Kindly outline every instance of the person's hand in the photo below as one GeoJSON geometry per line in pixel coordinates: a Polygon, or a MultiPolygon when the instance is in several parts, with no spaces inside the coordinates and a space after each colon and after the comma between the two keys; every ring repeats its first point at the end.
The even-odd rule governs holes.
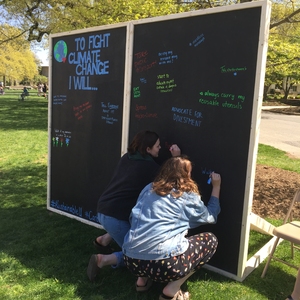
{"type": "Polygon", "coordinates": [[[212,181],[212,186],[215,187],[220,187],[221,185],[221,178],[220,174],[213,172],[212,172],[210,176],[212,181]]]}
{"type": "Polygon", "coordinates": [[[171,149],[169,149],[173,157],[179,156],[181,155],[181,151],[179,147],[178,148],[177,144],[173,144],[170,148],[171,149]]]}
{"type": "Polygon", "coordinates": [[[214,172],[213,171],[210,175],[212,186],[212,191],[211,195],[215,197],[219,198],[220,194],[221,181],[221,177],[220,174],[214,172]]]}

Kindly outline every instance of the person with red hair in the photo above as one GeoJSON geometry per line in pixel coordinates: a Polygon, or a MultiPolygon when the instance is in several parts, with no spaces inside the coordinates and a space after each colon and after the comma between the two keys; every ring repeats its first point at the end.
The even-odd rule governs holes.
{"type": "Polygon", "coordinates": [[[123,248],[125,265],[132,273],[138,277],[136,284],[137,291],[148,291],[153,281],[167,284],[164,288],[159,298],[160,300],[171,299],[189,300],[189,293],[183,293],[180,288],[183,283],[198,269],[208,262],[214,254],[218,244],[217,238],[212,232],[205,232],[187,237],[188,230],[206,224],[215,224],[220,210],[219,199],[221,183],[221,176],[213,171],[211,175],[212,191],[207,206],[202,202],[196,182],[191,178],[192,164],[186,157],[179,156],[168,159],[153,182],[147,185],[140,194],[136,204],[132,210],[130,218],[131,227],[124,239],[123,248]]]}

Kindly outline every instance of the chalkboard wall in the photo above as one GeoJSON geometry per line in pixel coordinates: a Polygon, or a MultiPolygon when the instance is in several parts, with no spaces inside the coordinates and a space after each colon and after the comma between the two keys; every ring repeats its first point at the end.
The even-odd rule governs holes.
{"type": "Polygon", "coordinates": [[[94,226],[100,226],[96,217],[97,200],[107,185],[122,153],[137,132],[147,129],[159,133],[162,148],[160,152],[159,163],[163,163],[170,156],[169,147],[176,142],[193,163],[193,177],[198,184],[205,204],[209,199],[212,187],[207,181],[212,170],[222,175],[222,184],[220,200],[222,210],[216,225],[204,226],[191,230],[189,234],[209,230],[216,234],[220,246],[209,264],[230,274],[242,276],[241,262],[246,256],[241,250],[241,245],[245,246],[245,225],[247,221],[250,183],[249,178],[253,178],[253,159],[255,143],[258,96],[257,87],[262,81],[261,63],[265,62],[266,50],[262,55],[262,43],[265,50],[262,28],[266,28],[265,20],[266,8],[257,1],[228,7],[137,21],[68,33],[53,35],[50,39],[52,48],[50,97],[49,154],[48,209],[77,219],[94,226]]]}
{"type": "Polygon", "coordinates": [[[97,201],[110,179],[114,168],[120,157],[121,143],[124,83],[126,39],[126,26],[97,31],[92,31],[53,38],[52,42],[53,48],[52,71],[52,105],[51,138],[50,207],[70,215],[92,222],[97,223],[96,212],[97,201]]]}
{"type": "MultiPolygon", "coordinates": [[[[134,29],[134,40],[132,74],[132,91],[130,121],[130,140],[137,131],[147,128],[157,132],[160,136],[162,149],[161,154],[162,160],[169,156],[168,148],[173,143],[177,143],[184,153],[188,155],[193,163],[193,176],[199,185],[204,201],[208,201],[212,186],[207,184],[208,176],[212,171],[220,173],[222,177],[221,200],[222,210],[217,225],[201,227],[199,230],[212,230],[219,239],[219,248],[211,263],[228,272],[236,274],[237,270],[244,198],[252,113],[261,10],[259,7],[254,9],[241,10],[141,24],[136,25],[134,29]]],[[[191,234],[199,231],[192,230],[191,234]]]]}

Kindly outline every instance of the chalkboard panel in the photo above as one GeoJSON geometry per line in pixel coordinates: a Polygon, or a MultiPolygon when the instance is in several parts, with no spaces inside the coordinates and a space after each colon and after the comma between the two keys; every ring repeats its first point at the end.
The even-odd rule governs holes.
{"type": "Polygon", "coordinates": [[[214,171],[222,175],[221,203],[222,209],[217,225],[203,227],[199,230],[209,230],[215,233],[219,240],[219,247],[210,264],[232,274],[237,274],[241,235],[242,222],[252,115],[261,17],[261,6],[252,8],[235,10],[174,19],[168,19],[155,22],[142,22],[134,25],[134,36],[132,74],[132,85],[129,133],[130,140],[139,130],[147,129],[155,131],[160,135],[162,161],[169,156],[168,148],[173,143],[177,143],[185,154],[189,156],[193,163],[193,176],[199,185],[204,201],[209,199],[211,187],[207,182],[209,172],[214,171]]]}
{"type": "Polygon", "coordinates": [[[50,177],[50,191],[48,208],[61,213],[93,224],[98,223],[96,212],[97,200],[107,185],[121,154],[121,141],[123,110],[124,78],[125,66],[127,26],[111,28],[87,30],[67,35],[59,35],[52,38],[52,50],[51,105],[51,114],[50,177]]]}

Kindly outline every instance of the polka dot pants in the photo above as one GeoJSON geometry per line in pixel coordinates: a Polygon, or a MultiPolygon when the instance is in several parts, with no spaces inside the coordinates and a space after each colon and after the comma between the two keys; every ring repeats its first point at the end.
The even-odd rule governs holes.
{"type": "Polygon", "coordinates": [[[174,281],[186,276],[191,272],[200,268],[211,259],[215,252],[218,244],[217,238],[214,234],[207,232],[188,237],[189,245],[188,249],[180,255],[160,260],[143,260],[131,258],[124,255],[125,266],[135,275],[141,277],[148,277],[157,282],[167,282],[174,281]]]}

